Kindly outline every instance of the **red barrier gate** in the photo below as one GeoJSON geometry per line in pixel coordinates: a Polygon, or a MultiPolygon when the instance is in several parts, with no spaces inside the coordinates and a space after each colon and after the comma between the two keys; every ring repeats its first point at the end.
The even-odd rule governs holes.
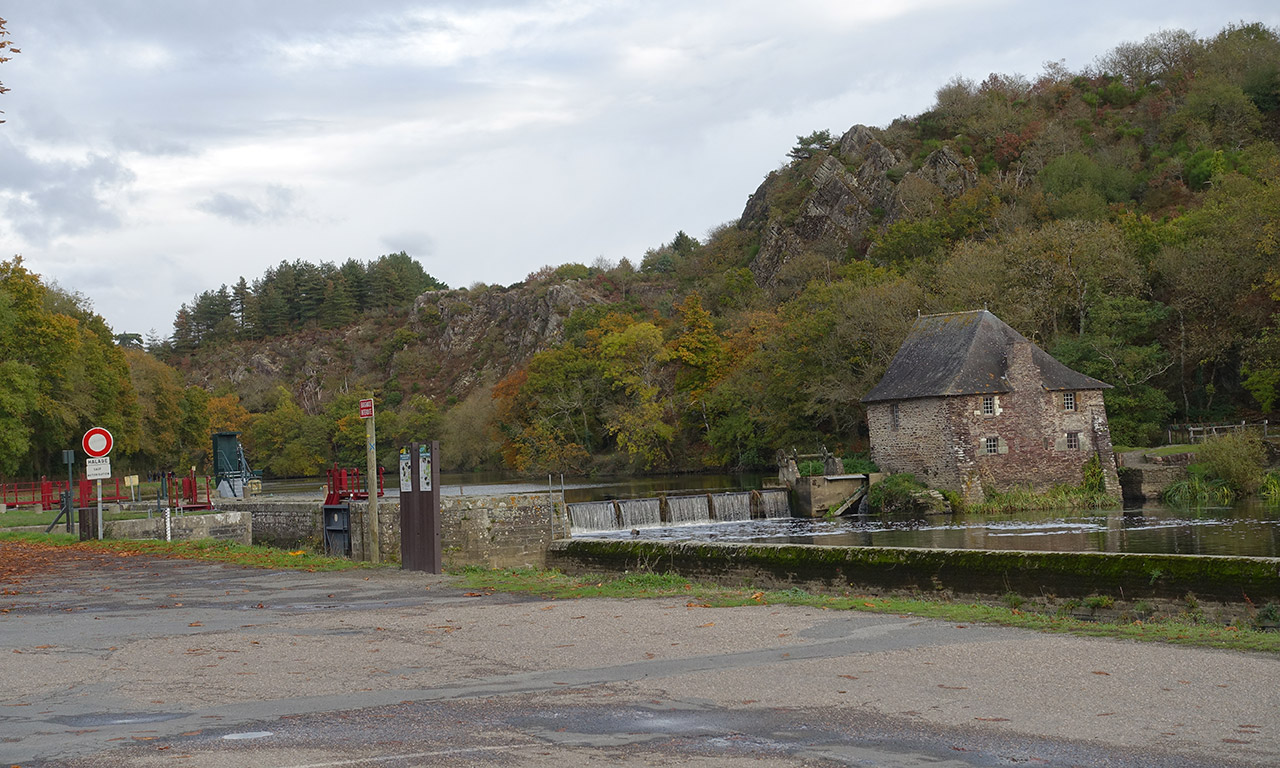
{"type": "MultiPolygon", "coordinates": [[[[340,468],[335,464],[332,469],[327,470],[326,474],[328,479],[325,505],[331,505],[345,499],[353,499],[360,500],[368,498],[368,492],[361,482],[361,475],[359,470],[354,468],[348,469],[340,468]]],[[[377,494],[378,498],[384,496],[384,489],[383,468],[378,466],[377,494]]]]}

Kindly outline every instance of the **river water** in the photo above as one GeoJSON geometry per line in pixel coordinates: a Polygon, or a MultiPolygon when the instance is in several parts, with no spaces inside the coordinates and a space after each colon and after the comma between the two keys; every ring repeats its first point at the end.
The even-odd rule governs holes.
{"type": "Polygon", "coordinates": [[[1229,507],[1201,509],[1176,509],[1161,505],[1126,510],[1052,511],[981,516],[962,514],[893,519],[872,515],[823,520],[786,519],[647,529],[594,533],[592,537],[763,543],[786,543],[840,546],[876,546],[1039,551],[1087,551],[1280,557],[1280,508],[1251,500],[1229,507]]]}
{"type": "MultiPolygon", "coordinates": [[[[1136,509],[1090,510],[1053,510],[994,515],[953,514],[891,519],[874,515],[847,517],[831,520],[776,519],[688,525],[590,532],[592,538],[614,538],[798,544],[1051,551],[1091,551],[1280,557],[1280,506],[1249,499],[1227,507],[1177,508],[1152,503],[1136,509]]],[[[637,478],[551,478],[551,486],[570,503],[601,500],[651,497],[666,493],[756,490],[775,480],[771,474],[713,475],[668,475],[637,478]]],[[[492,495],[548,491],[547,482],[516,479],[505,473],[442,473],[441,495],[492,495]]],[[[319,496],[323,478],[264,482],[264,494],[319,496]]]]}

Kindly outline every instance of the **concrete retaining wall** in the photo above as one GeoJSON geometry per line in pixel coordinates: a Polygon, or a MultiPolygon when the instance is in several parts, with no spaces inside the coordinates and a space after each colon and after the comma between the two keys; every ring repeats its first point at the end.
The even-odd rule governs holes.
{"type": "Polygon", "coordinates": [[[689,578],[727,585],[760,588],[803,588],[845,592],[997,597],[1011,593],[1031,597],[1081,598],[1099,594],[1125,600],[1184,600],[1189,593],[1203,600],[1239,605],[1248,600],[1257,605],[1280,600],[1280,558],[1265,558],[1114,553],[1046,553],[1034,552],[637,541],[568,540],[555,542],[549,547],[547,565],[571,573],[625,571],[674,572],[689,578]]]}
{"type": "MultiPolygon", "coordinates": [[[[248,545],[253,541],[253,520],[251,514],[245,511],[226,511],[210,514],[200,514],[170,515],[170,537],[176,541],[196,540],[209,538],[248,545]]],[[[103,526],[105,539],[165,539],[165,522],[162,515],[148,519],[105,521],[103,526]]]]}

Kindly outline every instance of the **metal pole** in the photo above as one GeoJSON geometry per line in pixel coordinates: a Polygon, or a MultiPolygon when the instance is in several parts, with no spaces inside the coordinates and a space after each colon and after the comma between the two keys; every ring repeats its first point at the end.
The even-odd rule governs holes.
{"type": "MultiPolygon", "coordinates": [[[[70,500],[74,498],[73,491],[73,466],[75,462],[74,449],[71,449],[71,461],[67,462],[68,478],[68,491],[67,518],[65,528],[67,533],[73,533],[72,520],[72,511],[73,506],[70,500]]],[[[66,453],[64,450],[64,459],[66,453]]]]}
{"type": "Polygon", "coordinates": [[[97,492],[97,536],[98,540],[102,540],[104,536],[103,527],[102,496],[102,481],[100,478],[96,480],[97,492]]]}

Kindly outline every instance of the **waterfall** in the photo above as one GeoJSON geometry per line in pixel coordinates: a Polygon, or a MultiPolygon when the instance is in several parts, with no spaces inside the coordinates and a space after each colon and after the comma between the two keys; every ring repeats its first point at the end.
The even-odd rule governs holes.
{"type": "Polygon", "coordinates": [[[751,519],[751,500],[752,492],[725,493],[716,494],[713,499],[715,514],[715,519],[719,522],[729,522],[746,521],[751,519]]]}
{"type": "Polygon", "coordinates": [[[656,527],[662,524],[660,516],[660,501],[656,499],[625,499],[617,502],[621,511],[622,521],[622,528],[627,529],[643,527],[656,527]]]}
{"type": "Polygon", "coordinates": [[[668,497],[667,501],[670,517],[669,524],[675,525],[710,522],[710,510],[708,498],[705,494],[695,496],[678,496],[668,497]]]}
{"type": "Polygon", "coordinates": [[[612,501],[596,501],[590,502],[573,503],[568,505],[571,524],[571,532],[591,532],[618,529],[616,510],[612,501]]]}
{"type": "Polygon", "coordinates": [[[599,532],[686,525],[743,522],[753,519],[777,519],[791,517],[787,491],[782,489],[770,489],[761,491],[729,492],[666,497],[667,520],[663,520],[661,500],[656,498],[626,499],[615,501],[576,502],[567,505],[571,526],[571,535],[588,535],[599,532]]]}
{"type": "Polygon", "coordinates": [[[772,489],[759,491],[760,499],[759,504],[762,518],[773,519],[791,517],[791,512],[789,506],[787,491],[780,489],[772,489]]]}

